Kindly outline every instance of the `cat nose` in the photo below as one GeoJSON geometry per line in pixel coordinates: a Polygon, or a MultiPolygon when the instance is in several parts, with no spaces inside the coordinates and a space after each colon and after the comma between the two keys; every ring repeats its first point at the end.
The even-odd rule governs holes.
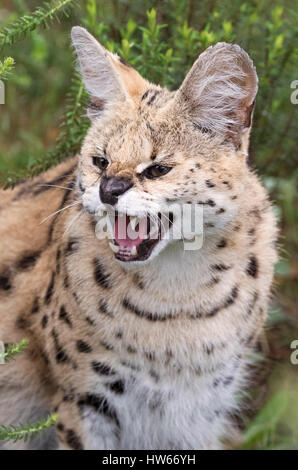
{"type": "Polygon", "coordinates": [[[99,191],[100,195],[101,202],[108,204],[113,205],[117,202],[119,196],[125,193],[129,189],[134,185],[131,179],[127,178],[107,177],[103,177],[101,182],[99,191]]]}

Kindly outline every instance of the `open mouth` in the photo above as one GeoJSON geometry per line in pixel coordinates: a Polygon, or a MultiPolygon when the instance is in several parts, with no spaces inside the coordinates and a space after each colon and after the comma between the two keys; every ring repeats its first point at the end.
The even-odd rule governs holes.
{"type": "Polygon", "coordinates": [[[109,244],[117,259],[124,262],[139,261],[144,261],[150,257],[153,249],[159,242],[172,224],[174,219],[171,215],[167,220],[167,227],[165,224],[160,213],[155,217],[153,222],[151,217],[148,216],[140,219],[135,216],[129,216],[126,214],[121,214],[115,211],[114,238],[109,244]]]}

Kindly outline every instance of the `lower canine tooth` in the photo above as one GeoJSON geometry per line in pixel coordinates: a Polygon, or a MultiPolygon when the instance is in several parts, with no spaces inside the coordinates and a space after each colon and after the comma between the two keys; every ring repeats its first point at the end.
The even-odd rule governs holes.
{"type": "Polygon", "coordinates": [[[133,230],[135,231],[136,226],[138,222],[138,220],[136,216],[130,216],[130,225],[132,229],[133,230]]]}
{"type": "Polygon", "coordinates": [[[136,246],[133,246],[131,249],[131,255],[133,256],[137,255],[137,250],[136,246]]]}
{"type": "Polygon", "coordinates": [[[120,247],[116,245],[111,242],[109,242],[109,245],[112,250],[114,253],[118,253],[120,249],[120,247]]]}

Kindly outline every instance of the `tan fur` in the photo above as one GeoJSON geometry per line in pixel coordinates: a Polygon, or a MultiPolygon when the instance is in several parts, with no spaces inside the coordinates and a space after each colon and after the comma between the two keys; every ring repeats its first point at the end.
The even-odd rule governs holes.
{"type": "MultiPolygon", "coordinates": [[[[183,106],[181,97],[146,82],[129,67],[119,63],[122,85],[133,99],[111,104],[93,124],[85,140],[76,171],[76,159],[71,159],[35,179],[2,194],[0,216],[1,240],[0,339],[6,343],[17,342],[26,337],[30,342],[27,352],[13,363],[0,366],[0,417],[4,424],[21,421],[34,405],[44,412],[59,411],[58,435],[60,448],[141,448],[159,448],[160,416],[151,426],[151,440],[144,444],[141,435],[146,433],[146,413],[138,435],[129,444],[129,431],[116,444],[112,437],[116,420],[120,421],[120,429],[128,429],[126,410],[139,406],[133,389],[138,384],[143,404],[151,409],[150,424],[156,399],[164,407],[174,397],[178,421],[192,411],[187,408],[188,398],[203,391],[198,406],[204,405],[198,422],[204,423],[204,432],[195,431],[200,437],[195,444],[188,427],[183,428],[185,441],[174,436],[165,445],[170,448],[220,448],[220,438],[229,436],[228,414],[217,417],[226,405],[229,412],[239,407],[224,387],[219,393],[214,381],[225,382],[232,374],[234,395],[242,390],[246,379],[247,355],[257,342],[265,322],[276,253],[276,224],[268,198],[256,175],[247,167],[248,129],[241,131],[240,147],[225,129],[205,133],[194,127],[188,104],[183,106]],[[184,251],[182,241],[167,245],[151,262],[129,267],[116,261],[107,241],[96,238],[94,216],[84,197],[90,188],[98,187],[101,174],[92,162],[92,157],[104,153],[111,160],[106,175],[132,178],[134,187],[118,199],[118,211],[123,200],[129,214],[163,209],[170,199],[179,202],[204,203],[204,243],[202,249],[193,253],[184,251]],[[99,412],[98,426],[105,417],[106,434],[96,440],[97,421],[87,418],[87,407],[96,408],[89,395],[107,396],[109,413],[99,412]],[[174,167],[168,174],[156,181],[138,177],[140,169],[152,164],[151,155],[157,155],[156,160],[174,167]],[[97,361],[116,371],[115,375],[95,373],[90,365],[97,361]],[[153,104],[142,98],[147,89],[158,91],[153,104]],[[108,389],[115,380],[126,389],[124,394],[108,389]],[[46,217],[75,201],[80,202],[41,223],[46,217]],[[125,298],[142,313],[143,317],[123,304],[125,298]],[[32,253],[37,256],[28,266],[21,260],[32,253]],[[240,359],[239,374],[229,368],[240,359]],[[99,280],[94,273],[96,259],[100,265],[99,280]],[[59,185],[72,190],[38,185],[42,183],[59,185]],[[79,182],[84,188],[84,194],[78,189],[79,182]],[[60,315],[62,305],[67,316],[60,315]],[[153,320],[145,316],[149,312],[154,316],[153,320]]],[[[137,418],[130,428],[138,426],[137,418]]]]}

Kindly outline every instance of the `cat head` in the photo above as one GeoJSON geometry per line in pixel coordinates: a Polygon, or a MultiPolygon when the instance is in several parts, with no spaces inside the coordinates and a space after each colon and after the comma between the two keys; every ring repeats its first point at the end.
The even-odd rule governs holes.
{"type": "Polygon", "coordinates": [[[113,212],[112,239],[111,247],[117,259],[124,263],[142,263],[152,260],[169,244],[180,243],[184,233],[175,240],[173,236],[178,212],[184,205],[201,207],[203,211],[204,237],[214,236],[235,220],[239,207],[239,196],[242,192],[248,170],[246,164],[251,123],[258,82],[255,68],[247,53],[236,44],[220,43],[210,47],[198,57],[178,90],[170,91],[147,81],[133,68],[116,55],[109,52],[91,35],[83,28],[75,26],[72,30],[72,40],[85,86],[90,98],[88,114],[92,124],[85,138],[80,154],[78,182],[84,207],[100,221],[103,214],[113,212]],[[120,238],[120,221],[124,227],[120,238]]]}

